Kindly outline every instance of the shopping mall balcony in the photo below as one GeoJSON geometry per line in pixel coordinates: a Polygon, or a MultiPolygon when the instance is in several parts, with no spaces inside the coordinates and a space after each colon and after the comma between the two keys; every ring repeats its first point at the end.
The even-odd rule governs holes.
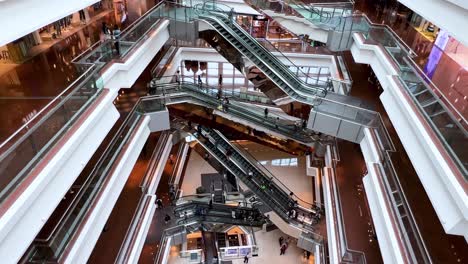
{"type": "MultiPolygon", "coordinates": [[[[280,16],[279,24],[289,27],[291,31],[301,34],[310,27],[313,33],[318,28],[323,30],[327,36],[319,40],[326,43],[331,50],[350,50],[355,62],[370,65],[384,91],[380,98],[429,196],[446,231],[452,234],[465,235],[466,223],[466,148],[458,143],[467,140],[466,95],[457,80],[463,79],[463,67],[435,47],[445,65],[439,65],[439,73],[434,75],[434,84],[427,76],[420,63],[425,57],[419,56],[404,42],[410,40],[420,33],[411,27],[399,28],[400,23],[390,20],[390,26],[373,23],[366,15],[353,12],[353,2],[343,3],[318,3],[304,4],[298,1],[292,1],[282,5],[278,2],[260,1],[250,1],[251,6],[257,6],[260,11],[274,18],[280,16]],[[298,25],[284,21],[286,16],[301,20],[298,25]],[[459,76],[439,77],[443,70],[453,72],[459,76]],[[447,206],[443,201],[450,196],[452,206],[447,206]],[[399,34],[404,35],[404,39],[400,38],[399,34]]],[[[342,124],[338,121],[319,131],[338,134],[337,125],[342,124]]],[[[454,20],[463,18],[456,11],[454,20]]],[[[335,110],[331,109],[327,112],[340,111],[338,105],[335,110]]],[[[455,30],[459,27],[450,27],[448,31],[455,30]]],[[[311,36],[322,36],[319,34],[311,34],[311,36]]]]}
{"type": "MultiPolygon", "coordinates": [[[[122,32],[121,54],[110,53],[114,44],[110,42],[102,43],[98,42],[72,61],[76,67],[78,76],[69,86],[64,89],[39,112],[18,130],[7,138],[2,144],[2,205],[1,229],[2,237],[1,252],[8,252],[12,260],[17,260],[28,246],[93,155],[119,118],[119,114],[114,104],[119,89],[123,87],[131,87],[158,51],[169,38],[168,22],[144,16],[122,32]],[[141,35],[145,36],[142,40],[141,35]]],[[[138,135],[144,137],[148,132],[168,128],[168,113],[162,108],[160,113],[167,113],[152,119],[148,117],[139,119],[139,127],[146,127],[146,132],[141,131],[138,135]]]]}

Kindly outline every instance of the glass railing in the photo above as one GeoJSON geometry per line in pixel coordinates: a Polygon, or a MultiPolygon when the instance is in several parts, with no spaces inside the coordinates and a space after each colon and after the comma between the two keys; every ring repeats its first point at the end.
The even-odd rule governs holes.
{"type": "Polygon", "coordinates": [[[0,174],[2,178],[0,182],[0,204],[4,203],[5,199],[22,184],[25,179],[45,156],[62,138],[72,127],[101,94],[103,90],[103,85],[100,73],[104,67],[114,60],[122,59],[148,36],[148,32],[156,27],[158,16],[152,15],[163,5],[159,4],[150,10],[123,31],[119,40],[120,54],[115,51],[116,40],[109,40],[97,43],[81,54],[72,61],[83,74],[46,106],[33,118],[24,125],[0,145],[0,174]]]}
{"type": "MultiPolygon", "coordinates": [[[[143,116],[139,112],[139,106],[138,102],[128,115],[119,129],[116,133],[90,173],[72,204],[66,212],[57,228],[54,231],[51,238],[44,245],[44,242],[34,244],[29,255],[32,261],[47,260],[57,260],[69,245],[69,243],[78,230],[93,204],[115,165],[118,165],[118,160],[125,148],[143,116]]],[[[159,104],[158,109],[155,104],[151,104],[149,107],[153,112],[165,109],[164,104],[159,104]]]]}
{"type": "Polygon", "coordinates": [[[173,236],[186,236],[187,234],[187,227],[184,225],[180,225],[165,229],[161,235],[161,237],[159,240],[157,254],[154,259],[154,264],[160,264],[167,263],[167,261],[163,262],[165,255],[169,249],[167,248],[171,246],[171,241],[173,236]]]}
{"type": "Polygon", "coordinates": [[[36,116],[24,125],[0,145],[0,175],[2,176],[0,182],[0,205],[9,197],[9,195],[17,189],[51,148],[60,141],[63,135],[67,133],[80,117],[102,92],[102,87],[99,82],[99,76],[94,66],[91,66],[76,80],[37,114],[36,116]]]}
{"type": "Polygon", "coordinates": [[[379,45],[384,48],[398,67],[398,77],[400,82],[424,119],[430,126],[440,141],[459,169],[465,180],[468,180],[468,154],[463,146],[460,142],[466,142],[468,138],[467,123],[466,117],[457,110],[444,95],[419,68],[412,58],[415,54],[389,27],[378,25],[372,25],[367,33],[363,34],[367,43],[379,45]]]}
{"type": "MultiPolygon", "coordinates": [[[[232,92],[223,93],[223,97],[228,97],[230,100],[229,104],[223,104],[222,98],[218,98],[219,89],[211,87],[205,85],[199,86],[192,77],[180,76],[181,83],[174,83],[175,76],[166,76],[156,80],[156,87],[159,95],[165,94],[168,98],[164,100],[166,104],[178,103],[182,100],[195,100],[200,103],[213,109],[223,110],[227,113],[248,121],[250,121],[259,126],[264,127],[305,144],[309,144],[317,141],[318,139],[308,132],[301,129],[299,124],[294,124],[290,121],[284,120],[283,117],[271,115],[265,116],[264,112],[264,108],[254,107],[256,106],[248,107],[236,101],[258,102],[265,103],[269,101],[263,96],[239,92],[232,92]],[[185,95],[180,94],[182,91],[185,95]]],[[[142,102],[150,104],[155,103],[161,104],[159,99],[152,97],[142,98],[142,102]]]]}

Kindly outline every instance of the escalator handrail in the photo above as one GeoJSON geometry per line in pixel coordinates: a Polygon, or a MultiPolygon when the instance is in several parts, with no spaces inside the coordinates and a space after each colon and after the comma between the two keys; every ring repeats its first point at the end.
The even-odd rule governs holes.
{"type": "MultiPolygon", "coordinates": [[[[298,141],[304,144],[308,144],[311,142],[316,142],[321,140],[317,139],[311,136],[302,135],[289,130],[287,125],[278,124],[278,128],[277,131],[280,131],[285,134],[285,136],[293,138],[298,141]]],[[[270,123],[270,127],[267,129],[273,129],[274,125],[272,125],[272,120],[266,120],[269,122],[264,123],[265,119],[262,120],[263,114],[258,112],[252,111],[248,108],[242,108],[242,111],[238,111],[237,114],[242,116],[248,120],[252,121],[255,123],[261,122],[263,127],[270,123]],[[246,111],[250,113],[250,115],[247,115],[241,112],[246,111]],[[262,121],[252,119],[253,116],[254,116],[262,121]]],[[[191,82],[180,81],[180,85],[184,89],[189,89],[190,92],[196,94],[202,94],[206,96],[210,96],[210,94],[203,92],[198,89],[187,88],[184,84],[196,86],[191,82]]],[[[160,82],[159,86],[178,87],[179,85],[178,83],[173,83],[161,84],[160,82]]],[[[236,109],[241,106],[238,106],[232,104],[230,109],[236,109]]],[[[198,99],[203,101],[202,98],[199,98],[195,95],[194,97],[198,99]]],[[[219,105],[218,101],[214,102],[219,105]]],[[[214,88],[212,88],[212,91],[215,91],[214,88]]],[[[213,98],[212,98],[212,100],[218,100],[213,98]]],[[[190,80],[194,78],[189,78],[190,80]]]]}

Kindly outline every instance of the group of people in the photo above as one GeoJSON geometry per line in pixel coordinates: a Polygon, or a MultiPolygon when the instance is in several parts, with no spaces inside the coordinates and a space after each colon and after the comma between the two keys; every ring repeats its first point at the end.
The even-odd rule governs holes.
{"type": "Polygon", "coordinates": [[[280,249],[280,255],[284,255],[285,254],[290,242],[291,242],[291,240],[289,236],[287,239],[285,239],[281,236],[279,239],[280,249]]]}
{"type": "Polygon", "coordinates": [[[114,43],[113,44],[115,49],[117,53],[117,55],[120,55],[120,44],[118,40],[119,40],[121,32],[120,27],[119,29],[118,25],[114,25],[112,30],[109,28],[106,22],[102,22],[102,27],[103,39],[106,40],[110,39],[114,40],[114,43]]]}

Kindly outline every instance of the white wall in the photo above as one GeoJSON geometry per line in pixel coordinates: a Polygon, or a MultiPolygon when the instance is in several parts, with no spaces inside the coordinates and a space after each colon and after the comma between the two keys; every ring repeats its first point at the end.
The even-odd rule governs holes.
{"type": "Polygon", "coordinates": [[[2,31],[0,35],[0,47],[6,44],[30,33],[46,25],[56,21],[66,16],[78,11],[99,1],[100,0],[15,0],[5,0],[0,2],[0,25],[2,25],[2,31]]]}
{"type": "Polygon", "coordinates": [[[398,0],[398,1],[425,18],[427,20],[433,23],[439,27],[448,31],[451,36],[467,45],[468,45],[468,36],[466,26],[468,23],[468,1],[464,0],[398,0]]]}

